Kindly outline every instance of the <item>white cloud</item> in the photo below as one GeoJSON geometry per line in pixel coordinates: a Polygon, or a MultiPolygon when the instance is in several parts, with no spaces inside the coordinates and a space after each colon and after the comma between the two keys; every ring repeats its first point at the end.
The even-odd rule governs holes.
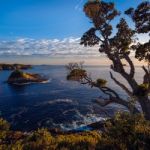
{"type": "Polygon", "coordinates": [[[54,57],[70,57],[68,56],[75,57],[73,56],[82,57],[88,57],[92,58],[99,57],[100,55],[100,53],[98,51],[98,45],[94,47],[85,47],[79,44],[80,42],[80,38],[76,38],[70,37],[71,38],[66,38],[62,40],[56,39],[44,39],[38,40],[26,38],[22,38],[14,40],[8,41],[0,41],[0,55],[25,56],[40,55],[54,57]]]}

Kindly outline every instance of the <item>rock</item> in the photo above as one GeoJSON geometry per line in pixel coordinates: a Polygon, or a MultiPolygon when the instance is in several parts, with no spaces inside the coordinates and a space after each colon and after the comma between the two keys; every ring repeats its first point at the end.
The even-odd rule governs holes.
{"type": "Polygon", "coordinates": [[[16,70],[12,72],[7,81],[7,83],[12,84],[19,84],[34,83],[38,83],[47,81],[49,80],[45,78],[38,74],[25,73],[25,72],[18,70],[16,70]]]}
{"type": "Polygon", "coordinates": [[[104,130],[105,122],[103,121],[98,121],[100,122],[96,122],[88,125],[86,126],[92,128],[92,130],[99,130],[103,131],[104,130]]]}
{"type": "Polygon", "coordinates": [[[25,70],[30,68],[33,66],[29,65],[17,64],[0,64],[0,70],[10,70],[21,69],[25,70]]]}

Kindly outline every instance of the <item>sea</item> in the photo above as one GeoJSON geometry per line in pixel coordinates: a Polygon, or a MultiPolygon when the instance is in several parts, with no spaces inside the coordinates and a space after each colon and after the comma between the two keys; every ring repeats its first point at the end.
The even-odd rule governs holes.
{"type": "MultiPolygon", "coordinates": [[[[10,85],[6,83],[6,81],[11,73],[11,71],[0,71],[0,117],[4,118],[10,123],[13,130],[30,131],[40,128],[58,128],[62,130],[71,130],[99,121],[106,119],[109,116],[113,116],[116,112],[121,111],[127,111],[126,108],[119,105],[113,104],[106,107],[101,107],[92,101],[97,98],[101,98],[106,96],[97,88],[92,88],[88,85],[81,85],[80,83],[73,81],[67,81],[66,78],[68,71],[65,66],[41,65],[34,65],[31,69],[25,70],[26,72],[37,73],[46,76],[49,80],[43,83],[36,83],[21,85],[10,85]]],[[[95,80],[98,78],[106,79],[108,81],[107,85],[115,90],[119,95],[125,99],[129,99],[125,92],[121,89],[111,80],[110,75],[110,70],[109,66],[84,66],[90,76],[95,80]]],[[[142,83],[143,77],[142,79],[143,73],[141,67],[136,67],[136,73],[135,77],[139,83],[142,83]]],[[[125,80],[121,76],[114,72],[114,76],[123,83],[130,88],[125,80]]],[[[128,72],[128,66],[127,69],[128,72]]]]}

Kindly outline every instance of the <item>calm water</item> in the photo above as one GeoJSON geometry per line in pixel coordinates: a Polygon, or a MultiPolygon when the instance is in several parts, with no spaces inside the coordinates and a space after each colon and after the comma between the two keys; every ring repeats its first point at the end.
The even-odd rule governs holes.
{"type": "MultiPolygon", "coordinates": [[[[67,72],[64,66],[48,66],[45,65],[41,66],[35,66],[27,72],[39,73],[43,74],[49,77],[49,82],[47,83],[30,84],[22,86],[12,86],[4,83],[7,79],[11,72],[12,71],[1,71],[0,74],[0,116],[8,120],[12,125],[13,129],[20,130],[32,130],[41,127],[48,127],[52,128],[56,127],[64,129],[71,129],[100,120],[106,117],[105,111],[107,111],[111,116],[116,110],[125,109],[119,106],[113,105],[108,107],[102,108],[91,102],[96,97],[102,96],[102,93],[97,89],[86,86],[75,82],[66,81],[67,72]]],[[[118,88],[110,79],[109,74],[109,67],[86,67],[89,72],[93,78],[101,78],[108,79],[109,85],[118,91],[122,97],[126,97],[125,93],[118,88]]],[[[140,83],[143,72],[138,68],[137,69],[136,77],[140,83]]],[[[121,81],[125,83],[119,76],[117,76],[121,81]]]]}

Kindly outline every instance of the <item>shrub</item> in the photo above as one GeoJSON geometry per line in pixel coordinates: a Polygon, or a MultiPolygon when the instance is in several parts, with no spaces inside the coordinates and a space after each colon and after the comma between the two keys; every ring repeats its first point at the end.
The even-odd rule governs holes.
{"type": "Polygon", "coordinates": [[[0,119],[0,131],[3,130],[9,130],[10,126],[10,124],[5,120],[1,118],[0,119]]]}
{"type": "Polygon", "coordinates": [[[36,150],[43,150],[41,149],[45,150],[52,149],[53,145],[53,142],[54,140],[50,133],[50,132],[47,131],[49,130],[42,128],[44,129],[39,129],[36,131],[35,131],[28,136],[24,141],[24,150],[31,150],[29,149],[36,150]]]}
{"type": "Polygon", "coordinates": [[[66,148],[69,150],[94,150],[96,147],[96,145],[101,138],[101,134],[96,131],[92,131],[90,132],[86,132],[73,134],[67,135],[60,135],[56,137],[56,140],[58,144],[57,149],[66,148]]]}
{"type": "Polygon", "coordinates": [[[102,87],[106,86],[107,81],[103,79],[97,79],[97,82],[96,82],[98,86],[102,87]]]}
{"type": "Polygon", "coordinates": [[[82,80],[83,78],[87,76],[87,74],[85,70],[81,69],[73,69],[69,74],[67,77],[67,80],[71,80],[78,81],[82,80]]]}
{"type": "Polygon", "coordinates": [[[107,149],[111,147],[111,149],[118,149],[125,150],[123,149],[130,150],[140,150],[138,149],[146,150],[150,149],[150,122],[145,120],[143,116],[141,115],[134,115],[132,116],[127,113],[118,113],[114,118],[112,121],[107,121],[105,127],[105,132],[103,133],[103,137],[99,144],[98,148],[101,149],[107,149]]]}
{"type": "MultiPolygon", "coordinates": [[[[1,135],[5,133],[5,136],[1,136],[0,139],[0,150],[149,150],[150,148],[150,122],[145,120],[143,116],[141,115],[130,115],[127,113],[117,113],[114,118],[111,119],[106,121],[105,124],[104,130],[103,132],[97,131],[92,131],[76,133],[67,133],[63,134],[53,135],[46,129],[39,129],[35,131],[29,133],[25,133],[17,131],[10,131],[8,126],[6,127],[8,128],[2,128],[1,132],[0,133],[1,135]]],[[[8,123],[2,119],[1,119],[0,123],[1,121],[2,126],[8,125],[8,123]]]]}

